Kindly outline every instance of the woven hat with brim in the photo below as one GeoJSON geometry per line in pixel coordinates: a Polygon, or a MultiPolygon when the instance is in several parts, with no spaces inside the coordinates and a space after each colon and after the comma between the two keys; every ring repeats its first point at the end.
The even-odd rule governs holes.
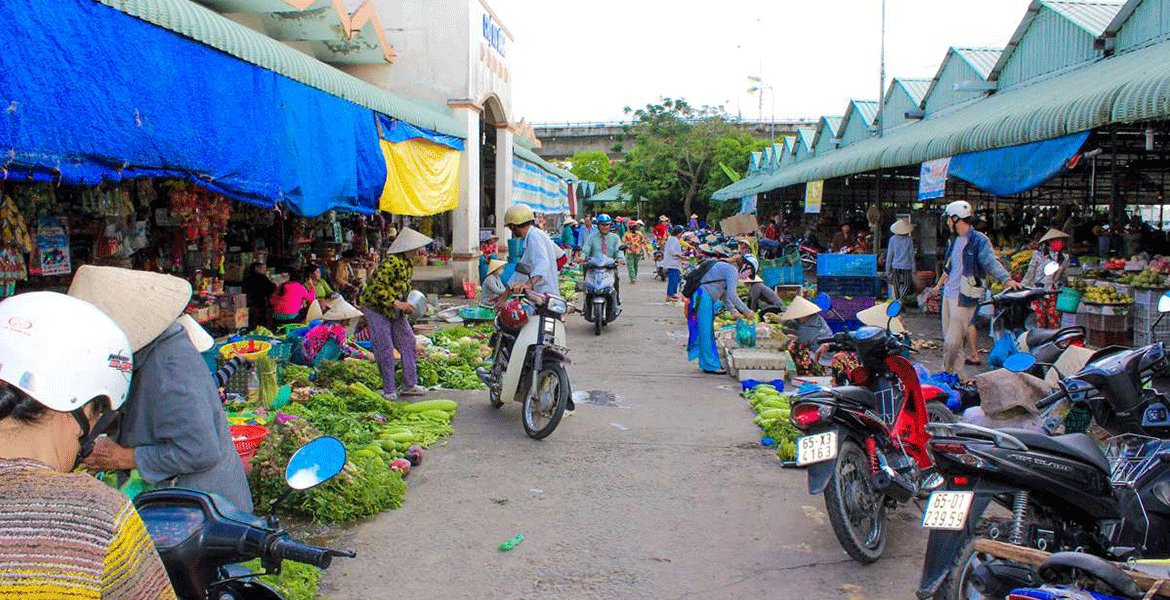
{"type": "MultiPolygon", "coordinates": [[[[885,328],[888,320],[887,309],[890,303],[886,302],[874,306],[856,313],[856,319],[864,325],[885,328]]],[[[890,330],[894,333],[904,333],[905,329],[900,317],[895,317],[890,323],[890,330]]]]}
{"type": "Polygon", "coordinates": [[[896,235],[909,235],[912,233],[914,226],[908,221],[904,219],[900,219],[891,225],[890,232],[896,235]]]}
{"type": "Polygon", "coordinates": [[[1070,238],[1069,234],[1054,228],[1050,228],[1046,233],[1039,241],[1041,243],[1052,240],[1057,239],[1063,239],[1070,238]]]}
{"type": "Polygon", "coordinates": [[[669,220],[669,218],[664,215],[662,215],[659,217],[659,221],[662,222],[668,222],[669,220]]]}
{"type": "Polygon", "coordinates": [[[324,310],[319,300],[313,300],[310,304],[306,313],[305,322],[309,323],[323,318],[324,310]]]}
{"type": "Polygon", "coordinates": [[[573,225],[578,224],[576,220],[572,218],[567,218],[569,219],[566,219],[564,224],[567,225],[573,225]]]}
{"type": "Polygon", "coordinates": [[[781,320],[794,320],[810,316],[821,312],[821,310],[817,305],[801,296],[796,296],[785,312],[781,316],[781,320]]]}
{"type": "Polygon", "coordinates": [[[215,343],[214,338],[194,319],[190,315],[184,314],[177,321],[184,329],[198,352],[205,352],[213,348],[215,343]]]}
{"type": "Polygon", "coordinates": [[[351,319],[363,317],[364,314],[343,298],[339,298],[332,301],[332,304],[322,317],[327,321],[346,321],[351,319]]]}
{"type": "Polygon", "coordinates": [[[410,228],[407,227],[402,230],[388,249],[388,253],[395,254],[411,251],[424,247],[432,242],[432,238],[410,228]]]}
{"type": "Polygon", "coordinates": [[[183,279],[165,274],[119,268],[84,265],[77,270],[67,294],[94,304],[113,319],[126,334],[134,351],[138,351],[161,334],[183,314],[191,298],[192,290],[190,283],[183,279]]]}
{"type": "Polygon", "coordinates": [[[489,262],[487,273],[492,274],[498,271],[508,264],[506,261],[493,259],[489,262]]]}

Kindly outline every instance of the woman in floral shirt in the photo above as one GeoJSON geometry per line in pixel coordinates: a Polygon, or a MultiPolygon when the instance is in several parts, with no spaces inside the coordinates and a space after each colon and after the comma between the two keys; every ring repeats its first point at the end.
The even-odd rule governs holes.
{"type": "Polygon", "coordinates": [[[382,396],[392,400],[397,399],[395,376],[396,362],[393,355],[396,349],[402,359],[404,388],[403,395],[424,395],[426,390],[418,385],[415,335],[407,316],[414,308],[405,300],[412,287],[413,269],[410,257],[431,242],[431,238],[405,227],[390,246],[387,256],[376,269],[366,285],[360,297],[361,309],[368,321],[376,359],[383,382],[382,396]]]}
{"type": "Polygon", "coordinates": [[[632,221],[629,229],[622,238],[622,242],[626,247],[625,251],[627,266],[631,284],[636,284],[636,280],[638,273],[638,266],[641,257],[647,253],[648,243],[646,238],[642,230],[642,221],[632,221]]]}

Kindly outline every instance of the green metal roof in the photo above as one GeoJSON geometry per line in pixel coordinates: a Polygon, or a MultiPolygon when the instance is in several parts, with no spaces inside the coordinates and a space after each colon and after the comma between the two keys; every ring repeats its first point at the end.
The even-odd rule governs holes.
{"type": "MultiPolygon", "coordinates": [[[[736,199],[751,195],[760,192],[776,188],[773,187],[764,187],[773,179],[773,174],[768,172],[763,172],[743,179],[721,189],[712,194],[712,199],[720,201],[736,199]]],[[[780,172],[786,170],[781,167],[780,172]]],[[[800,163],[798,166],[808,163],[800,163]]]]}
{"type": "Polygon", "coordinates": [[[804,147],[806,151],[811,150],[813,146],[812,145],[813,139],[816,132],[816,128],[799,128],[797,132],[797,139],[804,147]]]}
{"type": "Polygon", "coordinates": [[[818,179],[825,179],[886,168],[914,165],[925,161],[964,153],[1039,141],[1118,123],[1170,118],[1170,41],[1141,49],[1116,55],[1062,75],[1024,87],[1000,92],[943,115],[892,129],[882,138],[868,138],[848,147],[781,169],[753,188],[751,194],[818,179]]]}
{"type": "Polygon", "coordinates": [[[464,129],[455,117],[400,97],[341,71],[189,0],[97,0],[104,4],[132,16],[219,50],[237,58],[287,77],[322,91],[421,127],[461,138],[467,137],[464,129]]]}
{"type": "MultiPolygon", "coordinates": [[[[586,199],[585,202],[629,202],[634,199],[631,195],[623,191],[621,184],[617,184],[586,199]]],[[[645,197],[641,197],[638,202],[644,202],[648,201],[645,197]]]]}
{"type": "Polygon", "coordinates": [[[917,79],[895,78],[895,83],[901,85],[913,102],[917,105],[921,104],[931,83],[932,79],[917,79]]]}
{"type": "Polygon", "coordinates": [[[1003,49],[989,48],[952,48],[952,51],[971,66],[980,76],[986,80],[992,70],[1003,52],[1003,49]]]}
{"type": "Polygon", "coordinates": [[[997,80],[1003,71],[1041,12],[1046,9],[1071,23],[1093,38],[1101,36],[1122,8],[1124,0],[1032,0],[1025,15],[987,76],[988,80],[997,80]]]}

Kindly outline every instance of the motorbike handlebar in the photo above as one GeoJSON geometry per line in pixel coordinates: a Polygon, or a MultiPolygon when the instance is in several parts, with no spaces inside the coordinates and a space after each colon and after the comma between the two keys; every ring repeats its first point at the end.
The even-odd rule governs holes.
{"type": "Polygon", "coordinates": [[[282,538],[275,541],[269,549],[269,554],[274,558],[290,560],[318,567],[323,569],[329,567],[333,557],[338,556],[352,558],[357,555],[351,551],[340,551],[310,546],[287,538],[282,538]]]}
{"type": "Polygon", "coordinates": [[[1062,389],[1061,389],[1035,403],[1038,410],[1043,410],[1053,405],[1066,396],[1066,392],[1062,389]]]}

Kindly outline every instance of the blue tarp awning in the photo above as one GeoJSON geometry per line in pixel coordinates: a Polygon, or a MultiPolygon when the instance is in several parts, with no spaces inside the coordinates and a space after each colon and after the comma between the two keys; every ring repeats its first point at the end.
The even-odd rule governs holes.
{"type": "Polygon", "coordinates": [[[955,155],[950,161],[949,175],[965,180],[985,192],[999,196],[1018,194],[1038,186],[1065,170],[1070,159],[1078,154],[1090,133],[1086,131],[1062,137],[1033,143],[955,155]]]}
{"type": "MultiPolygon", "coordinates": [[[[303,216],[316,216],[331,209],[375,213],[387,177],[374,111],[244,61],[91,0],[55,0],[51,2],[0,2],[0,46],[8,49],[0,54],[0,155],[8,180],[47,181],[83,185],[143,176],[184,178],[236,199],[266,206],[280,204],[303,216]]],[[[412,128],[411,137],[440,137],[447,146],[461,140],[412,128]]]]}

